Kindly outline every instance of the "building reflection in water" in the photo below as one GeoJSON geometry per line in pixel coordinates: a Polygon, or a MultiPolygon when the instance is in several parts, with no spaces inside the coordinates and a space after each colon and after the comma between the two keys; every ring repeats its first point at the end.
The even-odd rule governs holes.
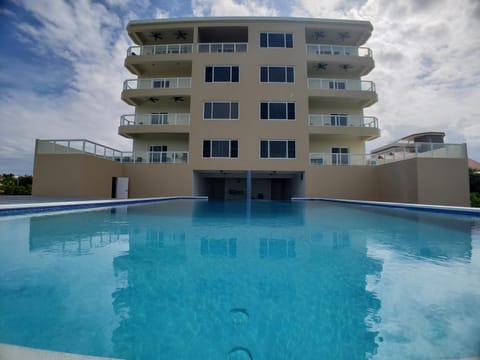
{"type": "MultiPolygon", "coordinates": [[[[364,234],[344,230],[344,224],[333,225],[327,229],[317,229],[305,218],[302,205],[295,211],[282,209],[281,204],[274,207],[253,203],[248,227],[244,227],[246,215],[242,204],[215,204],[214,212],[204,213],[205,202],[195,206],[189,223],[178,224],[172,219],[132,224],[129,253],[114,259],[115,273],[119,280],[119,287],[113,294],[115,311],[121,319],[112,339],[118,358],[150,358],[155,354],[162,354],[162,358],[225,358],[232,349],[240,347],[248,350],[254,359],[291,358],[329,358],[344,359],[361,358],[376,352],[375,333],[368,328],[365,320],[380,309],[380,301],[370,292],[366,291],[366,276],[381,272],[381,262],[366,257],[366,238],[364,234]],[[163,239],[153,242],[148,239],[163,239]]],[[[141,212],[140,208],[131,211],[141,212]]]]}

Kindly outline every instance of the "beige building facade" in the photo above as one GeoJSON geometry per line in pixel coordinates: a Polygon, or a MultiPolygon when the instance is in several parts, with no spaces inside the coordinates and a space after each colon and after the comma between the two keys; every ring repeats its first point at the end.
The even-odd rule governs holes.
{"type": "Polygon", "coordinates": [[[205,195],[215,199],[288,199],[292,197],[321,197],[414,202],[454,205],[468,205],[468,184],[465,145],[442,144],[433,150],[422,147],[405,149],[405,157],[385,161],[385,155],[366,155],[365,143],[380,136],[378,121],[367,109],[377,101],[376,84],[365,79],[374,68],[373,51],[363,46],[374,30],[370,22],[360,21],[290,18],[243,17],[239,18],[213,18],[167,19],[130,22],[126,28],[134,44],[127,50],[125,65],[133,77],[125,80],[121,98],[132,107],[132,112],[120,118],[119,135],[132,139],[132,151],[124,152],[84,140],[36,140],[33,193],[39,195],[106,197],[115,196],[116,180],[128,177],[128,196],[133,197],[184,195],[205,195]],[[460,175],[442,179],[453,170],[460,175]]]}

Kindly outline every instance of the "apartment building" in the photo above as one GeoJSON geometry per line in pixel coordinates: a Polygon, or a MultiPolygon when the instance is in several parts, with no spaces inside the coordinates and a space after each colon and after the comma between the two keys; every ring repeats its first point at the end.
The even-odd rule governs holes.
{"type": "MultiPolygon", "coordinates": [[[[127,49],[125,65],[133,77],[125,80],[121,99],[133,107],[131,113],[122,115],[118,132],[122,136],[132,139],[132,150],[127,152],[113,149],[83,140],[37,140],[34,189],[37,194],[72,194],[107,197],[115,194],[120,179],[128,179],[128,193],[130,197],[177,195],[205,195],[215,199],[288,199],[292,197],[316,196],[376,200],[397,199],[398,184],[392,189],[379,173],[376,158],[366,154],[365,143],[380,136],[378,121],[367,109],[378,100],[375,84],[367,79],[374,66],[372,50],[364,46],[374,29],[368,21],[292,18],[231,17],[147,20],[131,21],[126,28],[134,44],[127,49]],[[81,160],[81,172],[58,185],[50,178],[60,163],[69,168],[81,160]],[[86,173],[96,180],[94,185],[84,179],[86,173]]],[[[448,159],[461,174],[466,150],[461,145],[456,156],[451,155],[448,159]]],[[[400,195],[399,201],[421,202],[421,196],[415,191],[400,195]]],[[[464,190],[451,196],[457,204],[465,202],[464,190]]],[[[407,183],[418,184],[417,170],[407,183]]],[[[429,161],[447,160],[441,156],[430,156],[429,161]]],[[[439,176],[433,171],[425,181],[439,176]]],[[[426,200],[432,202],[452,202],[448,200],[426,200]]]]}

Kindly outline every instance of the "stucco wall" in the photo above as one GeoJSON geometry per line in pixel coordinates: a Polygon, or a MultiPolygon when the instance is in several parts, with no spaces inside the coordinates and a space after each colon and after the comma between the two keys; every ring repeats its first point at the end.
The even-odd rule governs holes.
{"type": "Polygon", "coordinates": [[[52,196],[110,198],[112,189],[112,177],[117,177],[122,176],[122,167],[120,163],[115,162],[87,155],[77,154],[37,154],[35,157],[32,194],[36,196],[52,196]]]}

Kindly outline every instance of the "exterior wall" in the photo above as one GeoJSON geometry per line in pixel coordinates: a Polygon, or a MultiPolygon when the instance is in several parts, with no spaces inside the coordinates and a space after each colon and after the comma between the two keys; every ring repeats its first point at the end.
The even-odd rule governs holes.
{"type": "Polygon", "coordinates": [[[104,159],[82,154],[52,154],[44,155],[36,154],[34,164],[33,185],[32,194],[36,196],[80,197],[101,198],[111,198],[112,184],[112,177],[118,177],[122,176],[122,164],[104,159]]]}
{"type": "Polygon", "coordinates": [[[377,168],[369,166],[311,166],[305,171],[306,189],[306,197],[322,197],[331,198],[380,201],[378,189],[377,168]]]}
{"type": "Polygon", "coordinates": [[[468,164],[466,159],[428,158],[419,158],[395,162],[375,167],[378,173],[380,197],[381,201],[414,203],[459,206],[470,206],[468,176],[468,164]]]}
{"type": "Polygon", "coordinates": [[[188,143],[189,139],[188,134],[150,134],[144,135],[138,137],[134,143],[133,152],[137,154],[149,152],[149,145],[163,145],[167,146],[167,151],[188,151],[188,143]]]}
{"type": "Polygon", "coordinates": [[[188,196],[192,195],[193,177],[192,169],[188,165],[174,164],[140,164],[122,164],[123,168],[123,176],[129,177],[129,197],[134,198],[172,196],[188,196]]]}

